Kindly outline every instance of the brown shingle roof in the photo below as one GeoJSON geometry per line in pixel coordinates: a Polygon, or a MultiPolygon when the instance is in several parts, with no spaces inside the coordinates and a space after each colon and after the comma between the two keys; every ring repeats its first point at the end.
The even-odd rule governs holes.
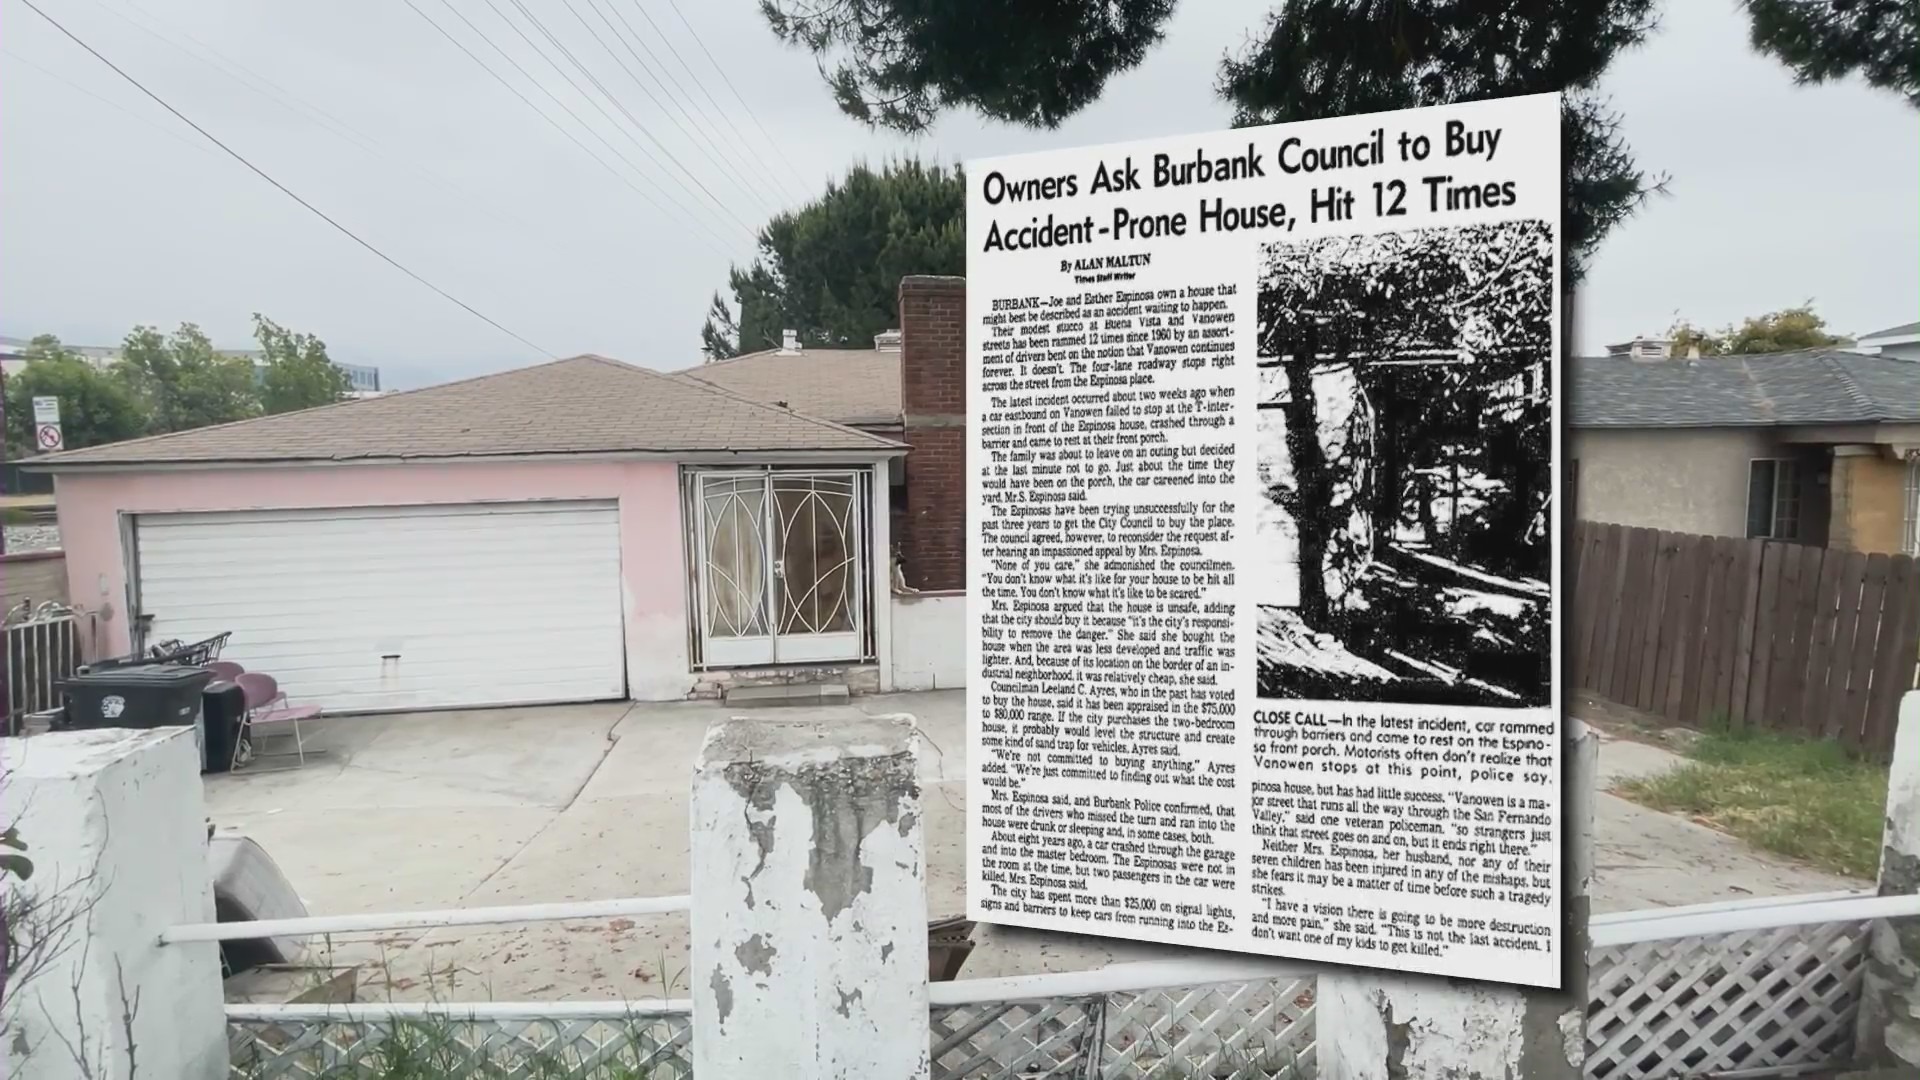
{"type": "Polygon", "coordinates": [[[582,356],[398,394],[42,456],[28,464],[56,469],[68,466],[187,463],[334,461],[365,459],[439,459],[478,456],[640,452],[884,451],[899,444],[845,426],[749,400],[714,387],[595,356],[582,356]]]}
{"type": "Polygon", "coordinates": [[[793,354],[765,351],[701,365],[675,374],[681,378],[719,387],[768,404],[783,401],[794,410],[848,424],[873,425],[899,424],[902,415],[900,352],[862,349],[817,349],[793,354]]]}

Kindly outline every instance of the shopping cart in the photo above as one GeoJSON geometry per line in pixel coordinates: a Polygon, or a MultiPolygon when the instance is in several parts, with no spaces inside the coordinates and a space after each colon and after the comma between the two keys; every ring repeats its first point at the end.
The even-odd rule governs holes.
{"type": "Polygon", "coordinates": [[[232,633],[225,632],[189,645],[178,640],[163,641],[153,646],[144,654],[137,653],[126,656],[99,660],[78,669],[81,674],[143,664],[158,664],[188,666],[203,666],[218,658],[232,633]]]}

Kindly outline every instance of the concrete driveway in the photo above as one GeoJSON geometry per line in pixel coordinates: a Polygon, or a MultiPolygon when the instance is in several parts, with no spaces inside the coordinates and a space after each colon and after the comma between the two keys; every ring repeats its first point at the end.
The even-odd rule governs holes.
{"type": "MultiPolygon", "coordinates": [[[[250,834],[274,857],[316,915],[665,895],[685,892],[688,876],[687,796],[692,767],[709,724],[741,710],[703,703],[623,703],[330,719],[315,725],[312,741],[328,751],[302,769],[207,777],[207,799],[217,828],[250,834]]],[[[398,999],[562,999],[686,996],[687,919],[670,917],[355,936],[316,943],[316,960],[371,965],[377,974],[370,994],[398,999]]],[[[1710,829],[1602,794],[1596,808],[1596,909],[1601,912],[1861,886],[1767,856],[1710,829]]],[[[930,745],[923,767],[931,916],[964,913],[964,702],[960,691],[857,697],[853,705],[829,710],[782,709],[766,715],[793,718],[860,712],[913,714],[930,745]]],[[[1008,930],[983,929],[965,974],[985,976],[1093,968],[1117,961],[1177,955],[1180,950],[1008,930]]],[[[1643,744],[1608,740],[1602,746],[1602,779],[1663,768],[1673,755],[1643,744]]]]}

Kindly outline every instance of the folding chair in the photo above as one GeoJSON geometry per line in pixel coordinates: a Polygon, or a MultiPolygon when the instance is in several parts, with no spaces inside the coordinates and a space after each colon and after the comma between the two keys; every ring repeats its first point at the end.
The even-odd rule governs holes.
{"type": "Polygon", "coordinates": [[[242,749],[249,746],[254,735],[267,736],[259,728],[286,725],[290,727],[296,744],[296,755],[299,765],[304,766],[304,744],[300,726],[302,721],[318,718],[322,714],[319,706],[290,704],[272,676],[257,672],[242,672],[234,680],[243,692],[246,710],[235,745],[235,766],[239,766],[242,749]]]}

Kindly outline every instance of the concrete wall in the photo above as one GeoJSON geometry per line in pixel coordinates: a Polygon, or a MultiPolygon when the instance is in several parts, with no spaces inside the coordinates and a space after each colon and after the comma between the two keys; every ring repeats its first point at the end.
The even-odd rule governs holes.
{"type": "Polygon", "coordinates": [[[215,921],[197,743],[188,728],[104,729],[0,740],[8,807],[35,864],[32,879],[18,887],[44,918],[17,932],[29,940],[57,944],[59,919],[70,929],[65,948],[36,971],[6,1005],[6,1073],[27,1080],[67,1080],[72,1077],[219,1080],[226,1072],[225,1024],[217,944],[159,945],[160,932],[174,925],[215,921]]]}
{"type": "Polygon", "coordinates": [[[1719,536],[1745,537],[1750,459],[1790,454],[1762,429],[1725,428],[1721,429],[1574,429],[1569,454],[1578,461],[1577,513],[1583,520],[1719,536]]]}
{"type": "Polygon", "coordinates": [[[1906,463],[1883,455],[1877,447],[1862,446],[1859,453],[1848,453],[1856,448],[1843,446],[1834,458],[1831,480],[1832,515],[1829,546],[1871,553],[1896,553],[1902,550],[1906,463]]]}
{"type": "Polygon", "coordinates": [[[966,660],[965,623],[965,592],[958,591],[926,593],[895,593],[892,598],[893,672],[894,689],[904,691],[960,688],[965,682],[966,660]]]}
{"type": "Polygon", "coordinates": [[[129,473],[65,474],[57,477],[57,508],[65,548],[68,589],[75,602],[92,608],[109,601],[114,613],[100,625],[100,648],[111,654],[129,649],[123,517],[144,512],[204,511],[447,504],[530,499],[616,499],[619,505],[625,632],[630,694],[638,700],[670,700],[688,696],[696,680],[689,667],[683,545],[677,467],[670,462],[558,462],[354,466],[129,473]]]}
{"type": "Polygon", "coordinates": [[[0,611],[10,611],[15,605],[24,601],[36,607],[45,602],[67,603],[69,594],[64,552],[55,550],[0,554],[0,611]]]}

